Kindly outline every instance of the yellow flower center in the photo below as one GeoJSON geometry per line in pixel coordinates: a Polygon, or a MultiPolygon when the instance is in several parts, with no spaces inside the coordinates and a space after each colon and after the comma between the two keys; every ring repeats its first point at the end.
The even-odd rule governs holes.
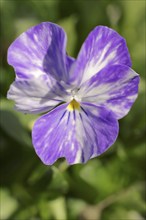
{"type": "Polygon", "coordinates": [[[80,105],[74,98],[69,104],[67,107],[67,108],[69,111],[80,110],[80,105]]]}

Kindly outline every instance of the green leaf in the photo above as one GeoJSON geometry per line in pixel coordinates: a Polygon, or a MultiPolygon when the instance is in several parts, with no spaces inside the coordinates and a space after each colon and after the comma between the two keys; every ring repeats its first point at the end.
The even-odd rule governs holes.
{"type": "Polygon", "coordinates": [[[68,189],[68,184],[65,176],[64,173],[60,172],[61,171],[54,166],[51,167],[51,168],[53,172],[53,176],[50,186],[49,184],[49,189],[51,190],[58,191],[62,193],[66,193],[68,189]]]}
{"type": "Polygon", "coordinates": [[[87,204],[84,200],[73,198],[69,198],[68,201],[68,205],[67,203],[68,207],[67,205],[68,211],[68,219],[73,219],[71,220],[75,219],[79,219],[80,214],[83,209],[85,209],[85,208],[87,204]]]}
{"type": "Polygon", "coordinates": [[[29,146],[31,145],[31,141],[30,137],[26,131],[22,126],[18,118],[11,112],[7,110],[2,110],[0,116],[0,125],[5,132],[11,137],[18,141],[20,143],[24,145],[28,145],[29,146]]]}
{"type": "Polygon", "coordinates": [[[63,197],[60,197],[56,199],[51,201],[50,203],[49,201],[49,206],[51,210],[53,217],[54,215],[55,220],[62,220],[60,219],[65,220],[67,220],[67,212],[65,200],[63,197]]]}
{"type": "Polygon", "coordinates": [[[11,216],[15,211],[18,207],[18,203],[16,199],[11,196],[9,191],[7,189],[3,188],[1,189],[0,190],[1,204],[0,219],[5,220],[9,218],[9,216],[11,216]]]}
{"type": "Polygon", "coordinates": [[[96,189],[96,190],[98,194],[100,190],[100,194],[98,196],[98,200],[105,197],[111,193],[117,190],[117,185],[118,184],[113,182],[113,178],[111,174],[109,173],[108,169],[108,165],[104,164],[104,165],[98,160],[94,159],[94,160],[87,162],[89,163],[85,166],[84,166],[80,172],[80,177],[89,184],[96,189]]]}
{"type": "Polygon", "coordinates": [[[62,194],[64,194],[67,192],[68,188],[68,184],[66,178],[62,172],[55,167],[53,166],[47,166],[40,164],[42,165],[37,166],[35,170],[31,174],[27,182],[29,190],[31,190],[36,197],[38,196],[38,192],[39,192],[43,193],[40,195],[45,198],[53,199],[57,197],[62,194]],[[46,193],[47,191],[47,195],[46,193]]]}
{"type": "Polygon", "coordinates": [[[38,117],[38,115],[29,114],[25,114],[21,112],[19,112],[15,110],[14,109],[14,102],[10,100],[7,100],[3,98],[2,100],[1,98],[1,109],[6,111],[8,110],[12,113],[17,117],[24,128],[28,130],[32,130],[33,125],[35,121],[38,117]]]}

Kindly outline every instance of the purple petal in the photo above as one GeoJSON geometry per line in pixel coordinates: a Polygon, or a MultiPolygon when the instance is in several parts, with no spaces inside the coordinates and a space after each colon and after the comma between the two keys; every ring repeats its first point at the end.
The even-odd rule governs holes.
{"type": "Polygon", "coordinates": [[[88,80],[82,85],[78,95],[79,95],[81,100],[84,102],[90,102],[98,105],[99,106],[105,106],[107,109],[112,110],[115,115],[116,118],[119,119],[125,116],[129,111],[132,105],[136,99],[138,94],[138,90],[139,78],[138,74],[135,72],[129,67],[122,65],[115,65],[105,68],[88,80]]]}
{"type": "Polygon", "coordinates": [[[39,77],[47,74],[58,80],[62,80],[67,81],[66,58],[66,37],[65,33],[62,28],[55,24],[48,22],[44,22],[40,24],[29,29],[18,37],[10,46],[8,50],[8,63],[14,67],[18,78],[30,78],[39,77]]]}
{"type": "Polygon", "coordinates": [[[14,81],[10,87],[9,92],[8,90],[7,98],[15,101],[15,109],[24,113],[40,113],[48,111],[53,108],[60,103],[64,101],[68,98],[68,94],[67,93],[59,83],[55,81],[56,80],[50,82],[50,78],[46,76],[45,78],[35,79],[37,78],[26,80],[28,79],[21,79],[14,81]]]}
{"type": "Polygon", "coordinates": [[[69,73],[70,70],[72,66],[75,61],[75,58],[68,56],[66,58],[66,62],[67,72],[69,73]]]}
{"type": "Polygon", "coordinates": [[[117,64],[121,64],[129,66],[131,66],[131,62],[130,57],[126,43],[124,39],[118,33],[111,29],[107,27],[103,26],[98,26],[91,32],[83,44],[79,53],[78,58],[77,56],[76,66],[72,74],[72,80],[74,81],[78,80],[78,83],[84,82],[90,78],[105,67],[109,65],[117,64]]]}
{"type": "Polygon", "coordinates": [[[54,163],[57,159],[61,157],[65,157],[69,164],[83,163],[87,162],[91,158],[96,157],[104,152],[113,144],[117,137],[118,133],[118,124],[117,120],[113,116],[113,114],[104,108],[101,108],[94,105],[89,104],[85,104],[78,110],[69,111],[67,108],[67,103],[59,106],[47,114],[39,118],[36,122],[33,129],[32,134],[33,143],[36,153],[45,164],[50,165],[54,163]]]}

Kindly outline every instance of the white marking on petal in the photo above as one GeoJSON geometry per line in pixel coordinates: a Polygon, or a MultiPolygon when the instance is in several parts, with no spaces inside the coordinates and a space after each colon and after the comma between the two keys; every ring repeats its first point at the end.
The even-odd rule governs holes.
{"type": "Polygon", "coordinates": [[[128,97],[128,100],[135,100],[135,98],[139,95],[137,94],[133,95],[132,95],[128,97]]]}
{"type": "Polygon", "coordinates": [[[72,143],[71,146],[71,151],[74,151],[74,143],[72,143]]]}
{"type": "Polygon", "coordinates": [[[80,150],[78,150],[77,154],[76,152],[76,156],[74,162],[75,163],[80,163],[81,161],[82,151],[80,150]]]}
{"type": "Polygon", "coordinates": [[[68,137],[68,141],[70,141],[72,137],[72,131],[69,131],[68,137]]]}
{"type": "Polygon", "coordinates": [[[110,53],[109,54],[106,58],[105,60],[104,57],[105,55],[109,49],[111,45],[111,41],[110,43],[108,43],[104,49],[103,49],[97,62],[96,63],[97,58],[98,57],[96,57],[90,61],[86,67],[85,71],[84,69],[84,74],[83,78],[82,83],[86,81],[86,80],[90,78],[97,73],[102,69],[112,60],[116,57],[116,48],[114,48],[114,50],[110,53]]]}
{"type": "Polygon", "coordinates": [[[39,40],[37,35],[35,34],[34,33],[34,38],[37,43],[39,40]]]}
{"type": "Polygon", "coordinates": [[[8,63],[13,66],[16,72],[17,77],[24,78],[38,77],[43,74],[48,73],[58,80],[62,79],[66,79],[66,54],[65,50],[66,42],[66,36],[64,31],[59,26],[49,22],[44,22],[40,24],[29,29],[24,33],[19,36],[10,46],[8,52],[8,63]],[[48,54],[49,58],[48,60],[46,54],[48,54]]]}

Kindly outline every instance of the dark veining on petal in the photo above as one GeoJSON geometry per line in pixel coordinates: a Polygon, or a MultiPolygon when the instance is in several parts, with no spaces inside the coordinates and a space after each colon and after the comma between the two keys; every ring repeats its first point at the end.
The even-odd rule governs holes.
{"type": "Polygon", "coordinates": [[[73,114],[74,122],[76,119],[75,110],[74,109],[73,114]]]}
{"type": "MultiPolygon", "coordinates": [[[[92,138],[89,136],[89,132],[87,132],[86,127],[84,126],[84,121],[80,112],[79,114],[83,127],[88,138],[89,137],[89,141],[92,138]]],[[[85,161],[85,157],[84,154],[86,153],[82,150],[82,158],[83,160],[82,160],[83,162],[85,161]]],[[[90,156],[93,154],[93,152],[90,153],[90,156]]],[[[91,152],[93,148],[92,148],[92,145],[91,145],[91,152]]],[[[92,129],[93,130],[93,129],[92,129]]],[[[92,144],[92,143],[91,143],[92,144]]]]}
{"type": "Polygon", "coordinates": [[[67,125],[68,125],[70,117],[70,113],[69,111],[67,121],[67,125]]]}
{"type": "Polygon", "coordinates": [[[88,114],[84,109],[82,106],[81,108],[86,115],[88,116],[88,114]]]}
{"type": "Polygon", "coordinates": [[[60,118],[56,128],[57,128],[61,121],[65,115],[67,111],[67,110],[62,114],[61,118],[60,118]]]}

